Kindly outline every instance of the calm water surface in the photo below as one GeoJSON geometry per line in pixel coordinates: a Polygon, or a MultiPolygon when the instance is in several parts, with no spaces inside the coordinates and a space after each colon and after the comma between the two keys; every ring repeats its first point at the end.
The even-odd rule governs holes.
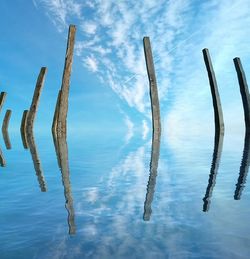
{"type": "Polygon", "coordinates": [[[10,134],[11,149],[6,149],[4,142],[1,138],[0,146],[6,165],[0,169],[0,231],[0,258],[124,258],[250,258],[250,226],[249,222],[250,208],[250,185],[247,181],[249,141],[245,141],[245,151],[243,157],[244,136],[226,136],[216,147],[213,137],[193,137],[184,141],[172,140],[162,141],[160,146],[156,142],[152,152],[150,139],[146,141],[134,138],[126,145],[119,135],[85,134],[81,136],[68,135],[67,142],[61,142],[58,152],[58,141],[55,148],[52,136],[34,135],[35,148],[24,149],[19,134],[10,134]]]}

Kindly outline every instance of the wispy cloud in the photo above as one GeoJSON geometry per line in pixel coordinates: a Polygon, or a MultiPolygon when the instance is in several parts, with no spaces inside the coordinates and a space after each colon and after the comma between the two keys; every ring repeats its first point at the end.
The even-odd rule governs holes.
{"type": "Polygon", "coordinates": [[[98,62],[94,56],[92,55],[90,56],[85,57],[87,58],[83,58],[84,66],[89,70],[92,72],[97,72],[98,70],[98,62]]]}
{"type": "Polygon", "coordinates": [[[142,124],[142,139],[145,140],[146,140],[148,135],[149,129],[148,125],[145,119],[144,121],[143,119],[142,124]]]}
{"type": "Polygon", "coordinates": [[[125,115],[124,121],[127,128],[127,132],[125,138],[125,142],[128,143],[133,136],[134,134],[134,125],[133,123],[127,115],[125,115]]]}

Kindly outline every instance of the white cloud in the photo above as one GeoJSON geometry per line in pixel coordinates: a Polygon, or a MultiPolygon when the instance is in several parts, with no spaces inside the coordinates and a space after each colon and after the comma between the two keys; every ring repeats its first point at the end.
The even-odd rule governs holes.
{"type": "Polygon", "coordinates": [[[85,23],[85,21],[81,24],[81,28],[83,31],[84,32],[88,34],[95,34],[97,29],[97,24],[95,22],[91,21],[86,21],[85,23]]]}
{"type": "Polygon", "coordinates": [[[125,115],[124,121],[127,128],[127,132],[125,138],[126,145],[128,142],[129,144],[130,139],[133,137],[134,133],[134,125],[133,123],[127,115],[125,115]]]}
{"type": "Polygon", "coordinates": [[[143,120],[142,123],[142,139],[145,140],[146,140],[147,136],[148,136],[149,128],[147,123],[146,120],[143,120]]]}
{"type": "Polygon", "coordinates": [[[87,57],[83,59],[84,64],[86,68],[92,72],[97,72],[98,70],[98,62],[92,54],[91,56],[87,56],[87,57]]]}

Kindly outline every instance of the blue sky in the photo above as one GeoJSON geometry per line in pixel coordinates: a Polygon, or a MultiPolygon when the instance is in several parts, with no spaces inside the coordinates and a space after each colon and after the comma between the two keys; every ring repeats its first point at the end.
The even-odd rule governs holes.
{"type": "Polygon", "coordinates": [[[122,132],[126,141],[139,134],[143,140],[150,136],[150,103],[142,40],[145,35],[150,37],[153,51],[158,82],[164,138],[176,145],[189,135],[213,134],[213,113],[209,85],[201,51],[204,47],[209,48],[218,82],[224,113],[226,131],[237,134],[244,131],[244,121],[238,84],[232,59],[237,56],[241,57],[247,78],[250,78],[250,47],[248,37],[250,33],[250,0],[193,1],[185,0],[165,1],[167,0],[113,1],[45,0],[15,1],[1,1],[0,34],[1,32],[0,85],[1,91],[8,92],[7,100],[1,114],[2,119],[6,108],[11,108],[13,112],[10,124],[10,130],[18,130],[23,110],[29,108],[36,80],[41,66],[47,66],[48,70],[35,127],[37,131],[50,131],[57,93],[61,85],[61,78],[63,69],[68,26],[74,23],[77,27],[77,32],[70,93],[68,124],[70,131],[103,130],[122,132]]]}

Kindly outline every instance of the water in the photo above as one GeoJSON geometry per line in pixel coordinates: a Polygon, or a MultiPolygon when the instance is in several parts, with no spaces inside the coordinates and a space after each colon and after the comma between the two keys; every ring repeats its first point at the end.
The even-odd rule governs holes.
{"type": "Polygon", "coordinates": [[[0,244],[1,258],[147,258],[250,258],[250,227],[249,223],[250,207],[250,188],[247,180],[249,143],[246,141],[243,163],[244,136],[224,136],[223,142],[215,150],[213,135],[207,137],[195,136],[179,141],[170,139],[161,141],[161,145],[155,144],[151,154],[151,140],[144,141],[135,137],[127,144],[119,134],[69,134],[66,141],[60,143],[60,150],[56,149],[51,135],[34,135],[35,146],[25,150],[20,135],[14,133],[9,136],[12,148],[7,150],[2,139],[0,145],[6,164],[0,171],[0,194],[1,198],[0,209],[0,244]],[[235,190],[238,195],[235,201],[235,190]]]}

